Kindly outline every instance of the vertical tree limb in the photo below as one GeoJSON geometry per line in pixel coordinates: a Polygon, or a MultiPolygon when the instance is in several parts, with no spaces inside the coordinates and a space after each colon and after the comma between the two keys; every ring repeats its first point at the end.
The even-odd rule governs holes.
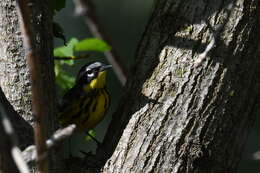
{"type": "Polygon", "coordinates": [[[46,153],[47,153],[45,141],[46,139],[46,128],[45,124],[47,112],[48,107],[45,104],[45,95],[44,83],[42,77],[40,64],[40,59],[44,59],[38,51],[35,46],[34,36],[32,32],[32,27],[30,22],[31,20],[30,15],[32,14],[30,10],[28,0],[17,0],[17,8],[19,13],[20,21],[20,25],[22,30],[25,52],[30,73],[31,77],[32,87],[32,104],[33,114],[36,120],[34,129],[35,133],[35,141],[37,149],[37,155],[41,158],[38,162],[38,169],[39,173],[48,173],[48,164],[47,157],[45,157],[46,153]]]}

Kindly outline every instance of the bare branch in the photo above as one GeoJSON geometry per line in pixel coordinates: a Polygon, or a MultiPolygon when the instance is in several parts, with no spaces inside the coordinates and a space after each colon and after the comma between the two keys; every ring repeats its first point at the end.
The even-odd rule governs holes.
{"type": "MultiPolygon", "coordinates": [[[[60,129],[55,132],[51,138],[46,141],[46,145],[48,150],[52,149],[55,146],[59,144],[65,140],[66,139],[70,137],[74,132],[76,128],[76,125],[74,124],[72,124],[66,127],[67,128],[60,129]]],[[[46,157],[46,154],[43,155],[39,158],[37,155],[36,150],[36,146],[34,145],[32,145],[28,147],[22,152],[23,157],[26,162],[34,161],[36,160],[38,161],[43,158],[41,157],[46,157]]]]}
{"type": "Polygon", "coordinates": [[[54,146],[65,140],[67,138],[71,136],[74,132],[76,128],[76,125],[74,124],[72,124],[66,127],[67,128],[60,129],[55,132],[51,138],[46,141],[47,148],[50,149],[54,146]]]}
{"type": "MultiPolygon", "coordinates": [[[[93,6],[90,1],[84,0],[74,0],[75,8],[75,14],[80,16],[84,16],[86,25],[87,25],[94,36],[101,39],[105,41],[110,45],[111,45],[111,43],[108,38],[104,33],[101,28],[99,23],[98,22],[93,9],[93,6]]],[[[112,65],[115,72],[118,78],[122,85],[124,85],[127,79],[127,74],[126,69],[125,69],[120,61],[120,59],[114,49],[112,49],[112,50],[104,52],[105,55],[108,61],[112,65]]]]}
{"type": "Polygon", "coordinates": [[[89,54],[85,54],[85,55],[76,56],[64,57],[54,57],[54,60],[77,60],[89,58],[91,56],[89,54]]]}
{"type": "MultiPolygon", "coordinates": [[[[45,135],[46,131],[45,127],[45,115],[47,115],[46,105],[44,99],[45,97],[43,81],[40,64],[40,59],[44,59],[36,49],[35,45],[36,45],[33,32],[32,33],[31,16],[32,12],[31,11],[28,0],[17,0],[17,8],[18,14],[20,21],[20,25],[23,36],[23,40],[25,51],[25,56],[26,56],[29,69],[31,77],[32,87],[32,103],[33,113],[35,116],[36,121],[35,122],[35,126],[34,130],[35,134],[35,140],[37,151],[37,155],[40,156],[46,154],[45,135]]],[[[48,173],[48,162],[46,157],[43,157],[43,159],[40,159],[38,163],[38,173],[48,173]]]]}

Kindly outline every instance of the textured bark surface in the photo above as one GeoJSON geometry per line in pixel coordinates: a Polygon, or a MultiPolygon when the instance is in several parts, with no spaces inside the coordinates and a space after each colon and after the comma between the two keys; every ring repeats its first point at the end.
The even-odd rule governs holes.
{"type": "Polygon", "coordinates": [[[1,0],[0,3],[0,70],[0,84],[6,96],[17,112],[27,120],[27,121],[32,122],[31,101],[31,97],[29,73],[28,69],[26,66],[26,60],[24,56],[23,44],[22,41],[20,28],[15,6],[16,2],[15,0],[1,0]]]}
{"type": "Polygon", "coordinates": [[[259,58],[260,48],[258,43],[260,39],[259,20],[260,16],[258,0],[240,0],[234,1],[233,7],[230,12],[230,16],[221,33],[220,37],[215,46],[200,67],[192,68],[194,61],[210,41],[212,33],[211,29],[225,21],[228,12],[227,7],[232,1],[225,0],[163,0],[156,2],[154,11],[146,29],[137,54],[136,66],[133,72],[133,76],[127,84],[126,93],[114,117],[104,141],[103,146],[97,152],[99,157],[104,159],[104,153],[108,158],[114,152],[103,168],[103,172],[203,172],[235,172],[240,159],[243,147],[255,117],[254,111],[259,100],[260,90],[259,84],[260,74],[259,68],[260,62],[259,58]]]}
{"type": "MultiPolygon", "coordinates": [[[[1,104],[5,103],[6,108],[11,115],[9,118],[14,125],[15,130],[18,132],[17,136],[19,136],[20,146],[23,150],[28,145],[33,143],[33,134],[32,127],[28,124],[20,117],[19,118],[17,112],[24,117],[26,120],[31,121],[31,115],[30,86],[29,75],[25,60],[24,55],[21,36],[19,27],[18,18],[16,13],[15,4],[15,0],[2,0],[0,3],[0,85],[9,101],[13,105],[7,104],[2,92],[1,93],[1,104]],[[16,112],[13,112],[12,106],[15,108],[16,112]]],[[[10,156],[10,143],[5,143],[5,148],[2,147],[0,158],[0,166],[2,171],[7,172],[17,172],[17,169],[13,165],[12,159],[10,156]]],[[[3,138],[2,142],[7,141],[3,138]]]]}

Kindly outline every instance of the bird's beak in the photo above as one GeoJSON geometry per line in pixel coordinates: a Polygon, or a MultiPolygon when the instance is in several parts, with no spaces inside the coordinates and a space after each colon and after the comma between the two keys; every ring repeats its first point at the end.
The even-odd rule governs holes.
{"type": "Polygon", "coordinates": [[[100,71],[104,71],[110,68],[112,68],[112,65],[103,65],[100,69],[100,71]]]}

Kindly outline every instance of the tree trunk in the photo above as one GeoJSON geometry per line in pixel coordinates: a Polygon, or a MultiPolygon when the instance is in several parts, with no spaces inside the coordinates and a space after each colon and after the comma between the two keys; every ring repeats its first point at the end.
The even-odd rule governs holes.
{"type": "Polygon", "coordinates": [[[235,172],[247,137],[255,117],[254,112],[259,101],[260,90],[259,81],[260,77],[259,64],[259,58],[260,48],[258,43],[260,39],[259,20],[260,16],[259,9],[259,0],[239,0],[235,1],[227,0],[214,0],[210,1],[200,0],[162,0],[157,2],[137,52],[136,65],[127,84],[124,97],[112,121],[102,147],[97,150],[98,157],[103,159],[112,155],[103,168],[103,172],[206,172],[235,172]],[[216,36],[220,31],[214,48],[208,53],[206,58],[199,67],[194,67],[194,62],[212,39],[213,32],[216,36]]]}
{"type": "Polygon", "coordinates": [[[0,38],[0,55],[1,59],[0,66],[0,84],[6,96],[15,109],[23,118],[29,122],[32,122],[31,99],[31,91],[29,73],[26,63],[26,60],[24,56],[23,45],[22,41],[20,28],[15,6],[16,2],[15,0],[2,0],[0,3],[0,38]]]}

